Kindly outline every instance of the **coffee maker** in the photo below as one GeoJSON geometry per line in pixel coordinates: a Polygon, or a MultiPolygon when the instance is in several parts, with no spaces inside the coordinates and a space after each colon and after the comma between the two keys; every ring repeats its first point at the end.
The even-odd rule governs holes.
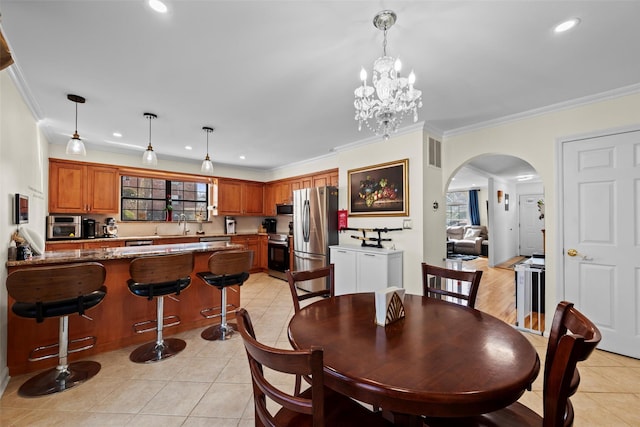
{"type": "Polygon", "coordinates": [[[82,237],[86,239],[91,239],[96,238],[96,222],[94,219],[88,218],[83,218],[82,221],[82,237]]]}
{"type": "Polygon", "coordinates": [[[265,218],[262,224],[264,227],[267,233],[274,234],[276,233],[276,228],[277,220],[274,218],[265,218]]]}
{"type": "Polygon", "coordinates": [[[236,219],[230,216],[225,216],[225,234],[235,234],[236,232],[236,219]]]}

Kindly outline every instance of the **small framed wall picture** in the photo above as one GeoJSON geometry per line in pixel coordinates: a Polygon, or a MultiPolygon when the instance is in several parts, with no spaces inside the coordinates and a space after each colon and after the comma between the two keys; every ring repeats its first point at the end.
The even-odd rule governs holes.
{"type": "Polygon", "coordinates": [[[29,199],[27,195],[15,193],[15,224],[19,224],[28,223],[29,219],[29,199]]]}

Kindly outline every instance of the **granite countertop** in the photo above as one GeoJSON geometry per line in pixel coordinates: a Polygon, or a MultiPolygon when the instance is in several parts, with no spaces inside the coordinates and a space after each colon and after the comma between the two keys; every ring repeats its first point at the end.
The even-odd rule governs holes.
{"type": "Polygon", "coordinates": [[[55,251],[49,251],[39,256],[34,256],[31,260],[15,261],[8,261],[5,266],[9,267],[32,265],[57,264],[61,263],[101,261],[107,260],[130,259],[147,255],[161,255],[184,252],[209,252],[221,250],[244,249],[243,245],[226,242],[202,242],[198,243],[170,244],[162,245],[140,246],[121,247],[97,249],[86,249],[55,251]]]}
{"type": "Polygon", "coordinates": [[[196,238],[219,237],[227,237],[255,235],[267,235],[267,233],[251,232],[240,232],[233,234],[218,233],[196,234],[189,234],[185,235],[181,234],[169,235],[151,235],[129,236],[107,237],[98,237],[91,239],[71,239],[47,240],[46,244],[78,243],[92,242],[111,241],[144,240],[155,240],[181,238],[196,238]]]}

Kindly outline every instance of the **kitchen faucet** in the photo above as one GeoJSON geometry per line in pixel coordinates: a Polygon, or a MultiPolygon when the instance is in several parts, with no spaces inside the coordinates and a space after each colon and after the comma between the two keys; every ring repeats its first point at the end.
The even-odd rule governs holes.
{"type": "Polygon", "coordinates": [[[183,235],[187,235],[187,233],[191,230],[187,229],[187,224],[186,215],[182,213],[179,216],[178,226],[180,227],[181,223],[183,228],[182,233],[183,235]]]}

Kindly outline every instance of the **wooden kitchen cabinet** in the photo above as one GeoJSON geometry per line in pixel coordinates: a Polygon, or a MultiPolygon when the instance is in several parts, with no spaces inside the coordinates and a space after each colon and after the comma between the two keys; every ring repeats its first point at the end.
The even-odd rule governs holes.
{"type": "Polygon", "coordinates": [[[83,249],[102,249],[118,247],[123,247],[125,242],[118,240],[110,241],[106,241],[102,240],[104,241],[86,242],[83,243],[83,249]]]}
{"type": "Polygon", "coordinates": [[[62,242],[51,243],[49,242],[45,243],[45,251],[55,251],[74,250],[83,249],[83,243],[76,241],[66,241],[62,242]]]}
{"type": "Polygon", "coordinates": [[[264,215],[269,216],[276,216],[276,205],[275,188],[275,184],[270,183],[265,185],[264,190],[264,205],[263,209],[264,215]]]}
{"type": "Polygon", "coordinates": [[[81,214],[86,213],[115,214],[119,211],[119,191],[118,172],[116,168],[83,163],[54,160],[49,161],[49,213],[77,213],[81,214]]]}
{"type": "Polygon", "coordinates": [[[292,194],[291,184],[289,181],[285,181],[276,184],[274,190],[276,200],[276,204],[291,204],[293,199],[292,194]]]}
{"type": "Polygon", "coordinates": [[[262,271],[268,271],[268,235],[259,235],[259,250],[260,254],[259,265],[262,271]]]}
{"type": "Polygon", "coordinates": [[[256,182],[222,179],[218,179],[218,210],[221,215],[238,215],[259,216],[264,214],[264,184],[256,182]]]}
{"type": "Polygon", "coordinates": [[[259,272],[261,268],[261,261],[260,240],[260,236],[256,234],[257,235],[231,236],[231,243],[239,244],[243,245],[245,250],[250,250],[254,253],[253,257],[253,261],[251,269],[251,272],[259,272]]]}
{"type": "Polygon", "coordinates": [[[330,185],[330,178],[329,174],[319,174],[321,175],[316,175],[312,177],[313,187],[322,187],[330,185]]]}

